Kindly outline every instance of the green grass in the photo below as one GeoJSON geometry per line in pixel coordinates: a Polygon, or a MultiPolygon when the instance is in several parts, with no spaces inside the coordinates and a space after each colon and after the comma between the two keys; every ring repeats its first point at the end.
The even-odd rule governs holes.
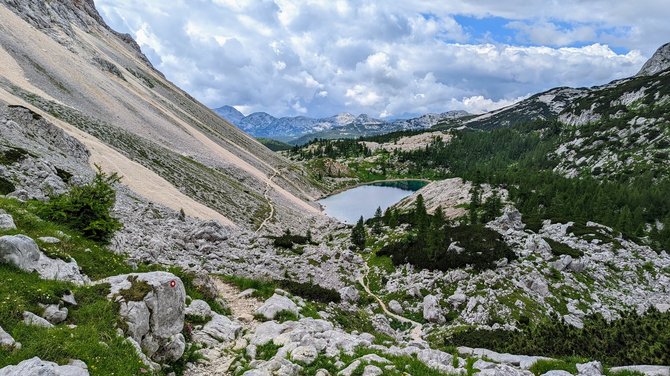
{"type": "Polygon", "coordinates": [[[530,370],[533,374],[537,375],[541,375],[549,371],[554,370],[563,370],[569,372],[573,374],[577,374],[576,363],[583,363],[589,360],[581,359],[566,359],[564,360],[539,360],[531,366],[530,370]]]}
{"type": "Polygon", "coordinates": [[[242,291],[249,289],[254,289],[252,296],[262,299],[266,299],[270,297],[274,294],[275,289],[277,288],[273,281],[265,280],[259,280],[242,277],[234,276],[221,276],[222,280],[229,283],[234,285],[242,291]]]}
{"type": "Polygon", "coordinates": [[[271,340],[269,342],[263,345],[258,346],[256,350],[256,359],[261,360],[268,360],[275,356],[280,348],[283,346],[279,345],[275,345],[271,340]]]}
{"type": "Polygon", "coordinates": [[[22,343],[22,349],[12,351],[0,350],[0,368],[37,356],[44,360],[65,364],[71,359],[79,359],[87,364],[91,375],[137,375],[143,366],[132,346],[116,334],[116,326],[118,318],[118,305],[106,299],[109,285],[101,285],[82,287],[77,287],[65,282],[40,280],[36,274],[26,273],[7,265],[0,265],[0,278],[3,282],[0,286],[0,325],[17,341],[22,343]],[[49,329],[24,325],[21,320],[21,314],[26,309],[39,315],[41,311],[38,304],[56,303],[59,297],[68,290],[72,290],[78,303],[77,307],[69,307],[69,315],[65,324],[75,324],[76,328],[71,329],[63,324],[49,329]]]}
{"type": "MultiPolygon", "coordinates": [[[[123,327],[118,315],[119,309],[118,304],[107,299],[109,285],[103,284],[83,287],[60,281],[41,280],[36,273],[27,273],[6,264],[0,265],[0,325],[17,341],[24,346],[19,350],[0,349],[0,368],[37,356],[44,360],[65,364],[71,359],[79,359],[87,364],[91,375],[139,375],[144,367],[132,346],[116,333],[117,327],[123,327]],[[22,324],[22,312],[29,311],[39,315],[43,312],[39,304],[56,304],[67,291],[72,291],[78,303],[77,307],[68,307],[69,312],[67,322],[50,329],[28,326],[22,324]],[[68,328],[67,324],[74,324],[76,328],[68,328]]],[[[24,234],[35,239],[42,236],[55,236],[62,240],[56,244],[38,244],[48,256],[66,259],[75,258],[85,274],[95,280],[115,275],[164,269],[158,266],[140,265],[136,271],[128,265],[124,257],[113,253],[103,246],[60,224],[44,220],[36,215],[39,204],[31,201],[24,203],[0,196],[0,207],[13,216],[17,230],[0,231],[0,235],[24,234]]],[[[195,299],[204,299],[218,313],[226,312],[215,300],[193,284],[193,275],[184,272],[177,267],[168,270],[181,278],[184,284],[188,295],[195,299]]],[[[135,281],[132,288],[122,292],[130,300],[141,299],[148,290],[145,283],[135,281]]],[[[165,371],[174,370],[180,375],[186,361],[196,359],[195,349],[189,349],[182,360],[170,365],[165,371]]]]}
{"type": "Polygon", "coordinates": [[[544,240],[550,245],[552,253],[557,256],[564,255],[568,255],[574,258],[578,258],[584,255],[583,251],[575,249],[563,243],[545,237],[544,240]]]}

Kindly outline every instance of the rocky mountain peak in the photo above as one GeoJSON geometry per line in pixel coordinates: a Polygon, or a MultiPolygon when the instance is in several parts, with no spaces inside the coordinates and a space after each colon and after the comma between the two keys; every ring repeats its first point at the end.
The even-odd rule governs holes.
{"type": "Polygon", "coordinates": [[[130,34],[121,33],[117,32],[108,26],[96,8],[93,0],[66,0],[52,1],[30,0],[0,0],[0,4],[4,4],[8,8],[33,26],[49,35],[58,42],[67,46],[71,41],[76,39],[73,27],[77,27],[88,32],[98,29],[112,34],[130,46],[147,65],[152,65],[142,52],[140,47],[130,34]],[[69,37],[63,39],[63,34],[69,37]]]}
{"type": "Polygon", "coordinates": [[[666,43],[657,50],[654,54],[644,65],[640,71],[636,76],[648,76],[653,75],[670,68],[670,43],[666,43]]]}

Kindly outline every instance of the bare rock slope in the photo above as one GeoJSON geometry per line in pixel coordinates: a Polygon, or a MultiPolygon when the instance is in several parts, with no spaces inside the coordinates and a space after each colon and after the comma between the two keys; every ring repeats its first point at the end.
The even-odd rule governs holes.
{"type": "Polygon", "coordinates": [[[0,103],[24,106],[62,129],[85,145],[90,153],[90,163],[100,164],[106,171],[116,171],[123,175],[125,184],[150,200],[204,219],[214,219],[254,230],[272,211],[276,220],[306,218],[319,212],[310,202],[313,195],[318,194],[299,169],[273,153],[240,131],[174,85],[154,69],[130,37],[113,31],[103,21],[91,1],[68,0],[56,2],[1,0],[0,12],[0,103]],[[214,209],[209,213],[198,209],[198,204],[214,209]]]}

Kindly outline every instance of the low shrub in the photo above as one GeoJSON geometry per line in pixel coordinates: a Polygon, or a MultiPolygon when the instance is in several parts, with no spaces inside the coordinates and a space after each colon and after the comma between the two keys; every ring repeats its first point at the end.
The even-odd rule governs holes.
{"type": "Polygon", "coordinates": [[[120,181],[120,177],[115,173],[107,176],[99,167],[95,177],[89,184],[74,187],[68,192],[54,197],[43,205],[39,212],[40,216],[51,221],[64,224],[83,234],[87,238],[100,242],[107,242],[117,230],[122,227],[121,223],[115,218],[111,216],[110,212],[114,205],[117,196],[112,185],[120,181]]]}
{"type": "Polygon", "coordinates": [[[445,346],[462,346],[486,348],[494,351],[528,355],[538,355],[552,357],[562,357],[577,356],[601,361],[609,365],[628,365],[639,364],[662,365],[670,364],[670,312],[662,313],[652,309],[642,317],[633,312],[622,313],[621,319],[609,322],[599,315],[594,315],[584,318],[584,329],[579,329],[565,323],[557,317],[530,324],[520,331],[488,330],[469,329],[455,332],[445,340],[445,346]]]}
{"type": "Polygon", "coordinates": [[[543,238],[550,246],[552,252],[555,256],[568,255],[574,258],[578,258],[584,255],[583,251],[575,249],[563,243],[554,240],[549,238],[543,238]]]}

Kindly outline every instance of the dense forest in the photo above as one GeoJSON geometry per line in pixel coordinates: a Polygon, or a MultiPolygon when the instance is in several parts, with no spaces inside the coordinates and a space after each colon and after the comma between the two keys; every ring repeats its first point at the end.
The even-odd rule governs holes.
{"type": "Polygon", "coordinates": [[[528,324],[520,331],[467,329],[463,331],[458,331],[444,341],[446,346],[460,346],[481,347],[501,352],[511,352],[519,354],[538,355],[553,357],[565,357],[578,355],[592,359],[598,359],[610,365],[653,364],[670,364],[670,313],[661,313],[653,309],[641,317],[633,312],[623,313],[621,319],[609,322],[599,315],[589,316],[584,319],[584,328],[580,329],[566,323],[556,317],[551,320],[545,320],[532,324],[528,324]]]}
{"type": "Polygon", "coordinates": [[[372,233],[379,233],[382,224],[393,228],[405,224],[409,226],[409,230],[405,236],[382,247],[377,256],[390,256],[394,264],[399,265],[409,263],[423,269],[436,269],[445,271],[470,265],[477,270],[494,268],[497,262],[504,259],[511,261],[518,257],[506,244],[499,233],[484,227],[484,223],[499,215],[502,204],[499,198],[495,195],[481,203],[479,194],[475,193],[469,207],[468,222],[452,223],[446,220],[440,207],[431,215],[427,213],[422,195],[418,196],[413,210],[409,212],[400,212],[396,209],[389,209],[382,215],[379,209],[376,216],[368,221],[372,233]]]}

